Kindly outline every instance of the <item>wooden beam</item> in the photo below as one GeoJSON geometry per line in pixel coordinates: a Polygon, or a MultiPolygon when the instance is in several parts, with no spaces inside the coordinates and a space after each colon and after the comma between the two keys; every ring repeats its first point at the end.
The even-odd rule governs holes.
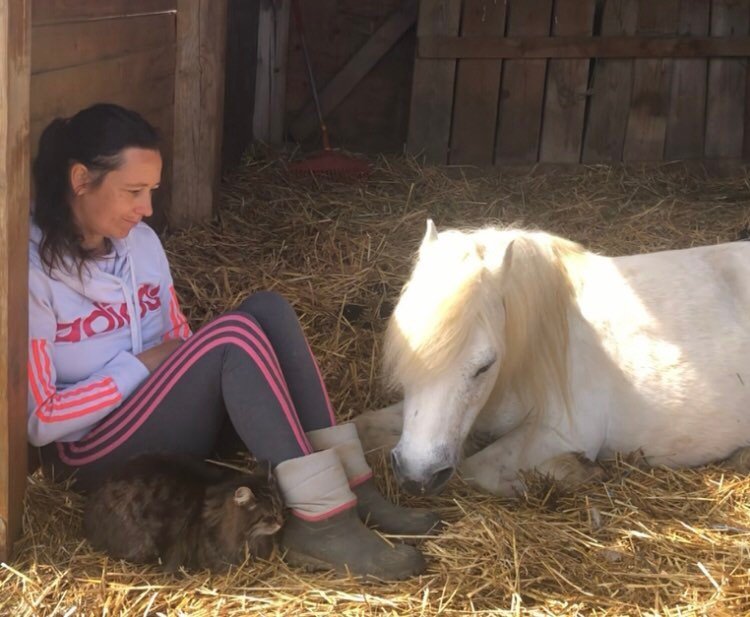
{"type": "Polygon", "coordinates": [[[26,401],[27,396],[28,268],[29,166],[29,131],[31,0],[1,0],[0,5],[0,560],[8,560],[12,552],[12,544],[20,533],[27,472],[26,401]]]}
{"type": "MultiPolygon", "coordinates": [[[[416,21],[418,9],[416,0],[404,0],[403,4],[391,14],[344,66],[320,91],[319,96],[322,113],[324,117],[339,105],[342,101],[416,21]]],[[[290,133],[294,139],[301,141],[318,129],[319,122],[312,98],[290,125],[290,133]]]]}
{"type": "Polygon", "coordinates": [[[34,26],[44,24],[107,18],[133,15],[152,14],[175,10],[178,0],[37,0],[33,0],[32,5],[32,22],[34,26]]]}
{"type": "Polygon", "coordinates": [[[173,191],[169,216],[170,224],[181,227],[210,218],[218,200],[220,175],[221,142],[223,130],[223,105],[227,10],[227,0],[177,0],[177,54],[175,84],[173,191]]]}
{"type": "Polygon", "coordinates": [[[750,36],[741,36],[730,38],[706,37],[644,36],[604,36],[600,37],[574,36],[551,37],[547,36],[488,37],[482,36],[468,37],[436,36],[418,37],[418,59],[492,58],[618,58],[705,57],[722,56],[741,57],[750,56],[750,36]]]}
{"type": "Polygon", "coordinates": [[[259,14],[255,93],[253,112],[253,138],[268,144],[279,145],[284,142],[284,128],[286,81],[286,72],[290,8],[290,0],[262,0],[259,14]]]}

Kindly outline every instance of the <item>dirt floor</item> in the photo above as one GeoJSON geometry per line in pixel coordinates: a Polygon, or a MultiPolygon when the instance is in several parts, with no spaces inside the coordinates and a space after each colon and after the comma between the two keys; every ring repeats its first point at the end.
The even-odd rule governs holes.
{"type": "MultiPolygon", "coordinates": [[[[37,473],[30,480],[22,537],[15,560],[0,567],[0,615],[422,615],[739,615],[750,611],[750,482],[717,465],[688,471],[644,470],[624,459],[606,463],[608,479],[568,495],[540,478],[522,498],[502,499],[478,493],[455,478],[440,497],[416,498],[399,494],[381,455],[371,456],[382,488],[397,502],[437,508],[448,524],[442,535],[421,544],[430,564],[426,575],[401,583],[367,584],[332,574],[309,574],[287,568],[278,555],[268,562],[246,564],[221,577],[202,573],[177,577],[111,560],[90,550],[80,533],[81,498],[63,486],[50,484],[37,473]]],[[[212,223],[164,237],[181,301],[194,329],[258,289],[275,289],[290,298],[298,311],[341,420],[396,400],[397,393],[385,392],[378,375],[381,336],[429,216],[441,227],[512,224],[549,230],[581,242],[589,249],[613,255],[694,246],[740,239],[750,222],[750,172],[740,165],[709,173],[699,165],[550,168],[495,170],[426,167],[404,158],[381,158],[367,183],[344,184],[291,178],[283,161],[255,154],[224,184],[221,209],[212,223]]]]}

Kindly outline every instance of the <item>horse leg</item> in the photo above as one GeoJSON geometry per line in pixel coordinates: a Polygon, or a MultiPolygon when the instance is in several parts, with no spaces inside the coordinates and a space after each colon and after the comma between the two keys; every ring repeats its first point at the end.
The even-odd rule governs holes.
{"type": "Polygon", "coordinates": [[[539,473],[553,478],[566,487],[573,487],[583,483],[602,480],[607,476],[602,467],[579,452],[567,452],[547,460],[534,468],[539,473]]]}
{"type": "Polygon", "coordinates": [[[741,474],[746,474],[750,473],[750,446],[742,447],[734,451],[730,457],[726,460],[725,465],[731,469],[741,474]]]}
{"type": "Polygon", "coordinates": [[[459,467],[460,474],[469,484],[483,491],[502,496],[514,496],[525,490],[521,472],[535,470],[554,478],[566,486],[574,486],[579,483],[603,477],[604,472],[599,466],[578,453],[581,449],[570,443],[565,443],[558,432],[539,428],[535,434],[530,435],[531,427],[523,426],[511,433],[502,437],[490,445],[464,460],[459,467]]]}
{"type": "Polygon", "coordinates": [[[367,411],[357,416],[353,420],[356,426],[364,451],[368,453],[382,448],[387,455],[396,446],[401,436],[403,424],[403,401],[402,401],[381,409],[367,411]]]}

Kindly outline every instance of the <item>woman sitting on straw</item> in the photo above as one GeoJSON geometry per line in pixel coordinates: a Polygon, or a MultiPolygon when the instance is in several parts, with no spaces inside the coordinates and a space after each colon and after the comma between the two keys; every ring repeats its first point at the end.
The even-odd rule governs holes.
{"type": "Polygon", "coordinates": [[[162,163],[156,131],[140,115],[112,104],[97,104],[67,119],[55,119],[43,132],[34,166],[35,198],[30,246],[30,292],[28,433],[31,444],[41,447],[43,467],[57,479],[73,477],[75,487],[85,491],[96,487],[112,471],[133,456],[151,451],[186,454],[199,459],[210,456],[223,442],[225,428],[258,458],[270,461],[291,514],[280,540],[289,563],[393,579],[415,575],[424,569],[424,558],[414,546],[388,543],[363,524],[362,519],[389,533],[419,535],[432,532],[438,522],[435,513],[394,506],[377,492],[353,423],[338,425],[316,363],[291,305],[277,293],[259,292],[193,334],[178,304],[166,255],[156,234],[141,219],[152,215],[151,194],[159,185],[162,163]]]}

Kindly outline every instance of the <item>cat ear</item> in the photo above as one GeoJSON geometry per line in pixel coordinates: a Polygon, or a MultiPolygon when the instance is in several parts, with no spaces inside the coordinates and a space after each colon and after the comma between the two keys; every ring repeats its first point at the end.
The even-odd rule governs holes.
{"type": "Polygon", "coordinates": [[[241,506],[245,505],[254,499],[254,495],[252,491],[249,487],[245,486],[241,486],[236,489],[234,495],[234,500],[236,504],[241,506]]]}

